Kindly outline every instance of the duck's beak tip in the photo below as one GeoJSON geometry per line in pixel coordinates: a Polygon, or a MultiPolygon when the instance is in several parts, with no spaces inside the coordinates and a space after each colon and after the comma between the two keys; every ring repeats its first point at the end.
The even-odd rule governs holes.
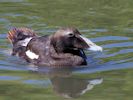
{"type": "Polygon", "coordinates": [[[104,49],[100,46],[95,45],[91,46],[88,48],[88,50],[96,52],[97,51],[102,52],[103,50],[104,49]]]}
{"type": "Polygon", "coordinates": [[[80,39],[81,37],[88,46],[88,50],[96,52],[97,51],[98,51],[102,52],[103,50],[103,48],[102,47],[97,45],[87,38],[83,36],[80,35],[80,39]]]}

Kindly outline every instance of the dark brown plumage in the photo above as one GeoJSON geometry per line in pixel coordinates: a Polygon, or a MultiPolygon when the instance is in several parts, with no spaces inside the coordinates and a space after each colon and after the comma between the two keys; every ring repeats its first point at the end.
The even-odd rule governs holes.
{"type": "Polygon", "coordinates": [[[85,53],[84,53],[83,49],[89,48],[93,43],[89,41],[90,42],[90,46],[86,38],[83,38],[80,33],[76,28],[66,27],[68,28],[61,28],[51,35],[41,36],[40,37],[36,35],[36,34],[34,31],[27,28],[16,28],[8,32],[8,38],[11,42],[13,45],[13,50],[12,55],[17,55],[18,53],[18,56],[23,58],[27,61],[39,66],[58,66],[56,67],[65,66],[72,66],[85,65],[87,64],[86,59],[85,53]]]}

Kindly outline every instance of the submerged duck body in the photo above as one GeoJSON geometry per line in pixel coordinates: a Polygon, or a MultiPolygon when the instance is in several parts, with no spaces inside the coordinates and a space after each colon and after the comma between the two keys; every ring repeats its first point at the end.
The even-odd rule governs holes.
{"type": "Polygon", "coordinates": [[[81,35],[79,31],[75,28],[67,27],[65,28],[61,28],[57,30],[58,31],[51,35],[39,36],[37,36],[35,32],[33,30],[26,28],[15,28],[9,31],[8,34],[8,38],[11,42],[13,46],[12,55],[17,55],[22,58],[29,62],[39,66],[59,66],[57,67],[64,66],[74,66],[85,65],[87,64],[86,60],[86,56],[83,50],[86,49],[88,49],[94,51],[102,51],[102,47],[98,46],[85,37],[81,35]]]}

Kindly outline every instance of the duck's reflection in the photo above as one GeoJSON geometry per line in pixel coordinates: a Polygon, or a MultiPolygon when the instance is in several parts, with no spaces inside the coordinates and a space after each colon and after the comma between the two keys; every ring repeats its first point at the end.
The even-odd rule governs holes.
{"type": "Polygon", "coordinates": [[[46,69],[39,68],[38,71],[41,74],[49,75],[48,76],[52,84],[53,88],[53,89],[57,94],[66,98],[75,98],[80,96],[93,89],[94,86],[102,83],[103,81],[103,79],[101,78],[92,78],[94,79],[90,78],[92,79],[87,78],[85,79],[77,77],[75,77],[72,73],[72,69],[50,69],[46,71],[46,69]]]}
{"type": "Polygon", "coordinates": [[[67,98],[77,97],[84,94],[85,93],[90,90],[96,85],[99,84],[101,84],[103,80],[101,79],[91,79],[93,80],[85,79],[81,79],[69,77],[54,77],[50,79],[52,80],[51,81],[53,85],[53,89],[59,94],[62,96],[63,96],[67,98]]]}

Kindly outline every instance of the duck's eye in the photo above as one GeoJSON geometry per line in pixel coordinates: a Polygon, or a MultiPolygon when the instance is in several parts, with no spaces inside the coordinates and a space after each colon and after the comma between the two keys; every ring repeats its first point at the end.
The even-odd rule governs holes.
{"type": "Polygon", "coordinates": [[[68,33],[69,37],[74,37],[74,33],[69,33],[69,35],[68,33]]]}

